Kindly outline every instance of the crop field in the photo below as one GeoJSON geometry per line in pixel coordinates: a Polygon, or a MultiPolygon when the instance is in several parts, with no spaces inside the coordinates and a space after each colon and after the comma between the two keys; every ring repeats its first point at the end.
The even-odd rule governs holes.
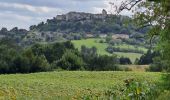
{"type": "Polygon", "coordinates": [[[56,100],[71,100],[78,100],[84,96],[89,95],[94,95],[98,97],[100,97],[104,92],[112,87],[120,87],[124,85],[124,80],[130,78],[132,78],[138,81],[146,81],[150,83],[155,83],[160,82],[161,77],[161,73],[140,72],[111,72],[113,71],[105,72],[98,72],[78,71],[57,71],[53,72],[36,73],[30,74],[18,74],[4,75],[0,75],[0,99],[4,100],[4,99],[8,100],[12,99],[13,100],[56,100]]]}
{"type": "MultiPolygon", "coordinates": [[[[102,39],[98,38],[93,38],[91,39],[77,40],[72,41],[72,42],[75,46],[77,48],[80,50],[82,45],[86,45],[85,46],[90,48],[91,47],[95,46],[97,49],[99,54],[104,55],[112,55],[105,51],[107,50],[105,50],[108,46],[108,44],[106,43],[100,43],[98,42],[102,39]]],[[[139,53],[129,53],[119,52],[115,52],[115,54],[116,54],[121,57],[121,56],[128,57],[130,58],[133,63],[134,63],[136,58],[139,58],[143,55],[139,53]]],[[[120,45],[114,47],[124,48],[129,49],[127,48],[135,49],[137,48],[133,47],[135,46],[124,44],[120,45]]],[[[143,50],[145,53],[147,50],[147,49],[143,47],[138,47],[137,49],[143,50]]]]}

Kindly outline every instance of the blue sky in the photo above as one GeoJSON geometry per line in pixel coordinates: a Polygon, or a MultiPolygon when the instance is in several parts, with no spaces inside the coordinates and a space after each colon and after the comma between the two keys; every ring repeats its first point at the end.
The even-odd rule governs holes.
{"type": "MultiPolygon", "coordinates": [[[[14,27],[24,28],[28,29],[30,25],[38,24],[38,23],[42,21],[46,21],[46,19],[49,19],[54,17],[59,14],[64,14],[69,12],[70,11],[76,11],[94,13],[101,13],[102,9],[106,9],[109,12],[113,11],[111,8],[111,6],[109,4],[110,1],[119,4],[119,3],[114,0],[0,0],[0,28],[5,27],[6,27],[9,29],[13,28],[14,27]]],[[[126,11],[124,12],[121,13],[128,16],[130,13],[126,11]]]]}

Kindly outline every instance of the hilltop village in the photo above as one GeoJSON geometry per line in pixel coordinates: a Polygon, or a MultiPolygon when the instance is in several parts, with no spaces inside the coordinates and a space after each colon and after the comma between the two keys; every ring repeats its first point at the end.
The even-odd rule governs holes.
{"type": "Polygon", "coordinates": [[[57,15],[56,19],[59,20],[63,20],[67,21],[72,20],[76,21],[81,20],[86,20],[101,19],[105,19],[110,16],[112,15],[106,13],[108,12],[104,9],[103,9],[101,14],[95,14],[80,12],[70,12],[66,14],[62,15],[57,15]]]}

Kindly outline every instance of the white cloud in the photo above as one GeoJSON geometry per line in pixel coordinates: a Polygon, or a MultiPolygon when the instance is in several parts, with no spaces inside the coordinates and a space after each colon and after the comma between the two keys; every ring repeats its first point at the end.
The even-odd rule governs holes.
{"type": "Polygon", "coordinates": [[[30,25],[34,25],[40,23],[38,22],[44,21],[48,18],[44,17],[39,17],[25,16],[21,15],[8,11],[4,12],[0,12],[0,18],[1,20],[0,27],[8,27],[6,28],[10,29],[17,26],[17,27],[21,28],[25,28],[28,29],[30,25]]]}
{"type": "Polygon", "coordinates": [[[55,8],[42,6],[37,7],[39,6],[34,6],[26,4],[14,3],[10,3],[0,2],[0,7],[12,8],[16,9],[20,9],[30,11],[36,13],[48,13],[57,12],[61,13],[62,11],[62,10],[58,8],[55,8]]]}

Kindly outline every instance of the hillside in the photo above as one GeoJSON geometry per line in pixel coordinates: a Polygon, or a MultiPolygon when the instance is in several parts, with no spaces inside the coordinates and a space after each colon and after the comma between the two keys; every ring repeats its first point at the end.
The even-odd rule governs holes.
{"type": "Polygon", "coordinates": [[[30,44],[36,42],[52,42],[64,40],[75,40],[80,39],[87,38],[89,34],[93,36],[94,37],[96,37],[101,34],[107,34],[105,35],[112,34],[126,34],[137,40],[137,42],[143,42],[145,39],[142,38],[147,31],[148,29],[148,27],[138,30],[136,30],[136,26],[131,23],[129,23],[132,19],[126,16],[116,15],[107,14],[107,13],[104,9],[101,14],[94,14],[82,12],[70,12],[66,14],[60,15],[58,15],[52,19],[47,19],[47,21],[46,22],[42,22],[37,25],[34,25],[30,26],[30,30],[28,34],[24,39],[24,41],[26,44],[30,44]]]}
{"type": "MultiPolygon", "coordinates": [[[[96,47],[99,54],[102,55],[106,55],[104,54],[108,55],[112,55],[105,50],[109,45],[110,44],[104,43],[99,43],[101,42],[99,41],[104,39],[96,38],[92,38],[92,39],[76,40],[72,41],[72,42],[75,46],[77,48],[80,50],[81,50],[81,46],[84,45],[85,45],[85,46],[90,48],[94,46],[95,47],[96,47]]],[[[138,53],[133,53],[127,52],[129,53],[121,52],[114,52],[114,54],[116,54],[120,57],[122,56],[130,58],[133,63],[134,63],[136,58],[140,59],[139,58],[143,55],[142,54],[138,53]]],[[[119,45],[113,46],[116,47],[117,47],[129,49],[136,49],[134,45],[121,44],[119,45]]],[[[140,47],[139,45],[138,49],[143,50],[145,53],[147,50],[147,49],[143,47],[140,47]]]]}
{"type": "Polygon", "coordinates": [[[113,15],[109,14],[104,10],[99,14],[94,14],[82,12],[70,12],[66,14],[60,15],[58,15],[52,19],[47,19],[47,21],[46,22],[42,22],[37,25],[32,25],[28,31],[24,29],[19,29],[16,27],[10,30],[5,29],[7,28],[2,28],[0,31],[0,39],[3,38],[9,38],[13,40],[18,44],[24,46],[26,46],[40,42],[38,43],[45,42],[49,43],[54,42],[58,42],[70,40],[78,40],[86,38],[89,38],[89,35],[93,37],[97,37],[101,35],[106,35],[108,36],[114,34],[124,34],[129,36],[131,42],[132,40],[134,44],[135,43],[139,44],[147,42],[144,36],[148,29],[148,27],[138,30],[136,30],[136,26],[131,23],[128,22],[132,20],[130,17],[118,15],[113,15]]]}

